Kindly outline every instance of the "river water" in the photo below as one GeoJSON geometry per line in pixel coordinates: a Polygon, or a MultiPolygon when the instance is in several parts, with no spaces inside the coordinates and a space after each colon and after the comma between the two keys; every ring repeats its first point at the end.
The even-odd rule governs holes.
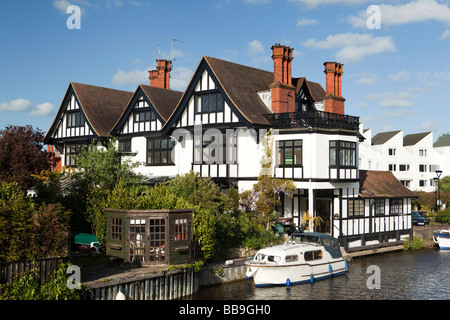
{"type": "Polygon", "coordinates": [[[450,300],[450,250],[425,249],[395,252],[358,258],[354,258],[349,264],[349,271],[346,275],[311,283],[286,287],[256,288],[251,280],[244,280],[218,286],[203,288],[191,297],[194,300],[450,300]]]}

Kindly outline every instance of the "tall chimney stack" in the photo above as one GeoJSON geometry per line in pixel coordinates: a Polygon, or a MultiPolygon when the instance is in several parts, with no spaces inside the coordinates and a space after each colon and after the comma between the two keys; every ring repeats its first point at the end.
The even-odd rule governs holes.
{"type": "Polygon", "coordinates": [[[278,43],[271,47],[273,53],[272,58],[274,62],[274,82],[269,86],[271,90],[272,110],[273,113],[295,112],[295,88],[292,84],[291,65],[293,58],[293,52],[294,50],[287,46],[283,46],[278,43]]]}
{"type": "Polygon", "coordinates": [[[164,89],[170,89],[170,73],[172,69],[171,66],[171,61],[167,60],[158,59],[157,61],[156,59],[157,65],[156,70],[150,70],[149,73],[150,86],[156,87],[164,89]]]}
{"type": "Polygon", "coordinates": [[[341,114],[345,114],[345,98],[342,97],[342,84],[343,64],[335,62],[325,62],[324,64],[325,68],[324,72],[326,76],[326,94],[324,102],[324,108],[325,112],[341,114]]]}

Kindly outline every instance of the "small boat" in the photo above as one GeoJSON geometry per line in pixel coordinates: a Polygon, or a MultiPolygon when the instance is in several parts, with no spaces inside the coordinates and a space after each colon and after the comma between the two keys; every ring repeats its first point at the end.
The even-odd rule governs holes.
{"type": "Polygon", "coordinates": [[[450,230],[441,230],[440,232],[436,232],[433,237],[434,242],[438,245],[440,249],[450,249],[450,230]]]}
{"type": "Polygon", "coordinates": [[[253,278],[256,287],[285,285],[287,286],[316,281],[332,277],[346,274],[348,270],[348,263],[342,255],[337,239],[327,234],[312,232],[292,233],[291,240],[281,245],[277,245],[265,248],[258,251],[253,258],[245,263],[247,267],[246,275],[248,279],[253,278]]]}

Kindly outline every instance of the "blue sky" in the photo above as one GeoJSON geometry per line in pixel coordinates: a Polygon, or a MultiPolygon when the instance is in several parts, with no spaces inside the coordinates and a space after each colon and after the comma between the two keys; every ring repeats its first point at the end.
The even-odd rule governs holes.
{"type": "Polygon", "coordinates": [[[371,128],[374,133],[393,130],[404,130],[404,134],[433,131],[435,141],[441,134],[449,132],[450,62],[450,1],[424,0],[397,1],[393,0],[201,0],[157,1],[131,0],[59,0],[53,1],[1,0],[0,8],[0,129],[8,125],[31,125],[47,132],[53,120],[70,81],[125,90],[134,91],[139,83],[148,84],[148,69],[154,69],[156,58],[175,58],[171,82],[171,88],[184,91],[202,56],[206,55],[272,71],[271,46],[277,42],[295,48],[292,73],[294,77],[306,76],[309,80],[325,84],[323,61],[344,62],[343,95],[346,99],[346,114],[360,116],[365,128],[371,128]],[[68,29],[66,7],[71,4],[81,7],[81,29],[68,29]],[[380,20],[380,29],[369,29],[366,20],[379,17],[366,10],[373,4],[380,9],[380,20]]]}

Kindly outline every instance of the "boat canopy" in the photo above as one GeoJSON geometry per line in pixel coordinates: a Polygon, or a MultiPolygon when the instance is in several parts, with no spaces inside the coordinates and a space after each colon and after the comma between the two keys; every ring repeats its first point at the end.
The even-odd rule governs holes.
{"type": "Polygon", "coordinates": [[[324,247],[327,252],[329,252],[332,258],[337,258],[342,257],[342,253],[340,249],[339,243],[337,239],[327,234],[315,232],[296,232],[291,235],[292,241],[299,243],[310,243],[320,245],[324,247]]]}

